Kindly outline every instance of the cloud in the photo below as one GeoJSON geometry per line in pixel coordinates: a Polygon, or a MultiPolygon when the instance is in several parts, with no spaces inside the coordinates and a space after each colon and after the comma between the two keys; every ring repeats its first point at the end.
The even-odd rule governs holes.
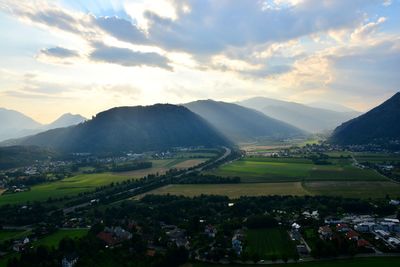
{"type": "Polygon", "coordinates": [[[386,20],[386,18],[385,17],[381,17],[375,22],[370,22],[354,30],[354,31],[351,35],[351,39],[354,41],[362,41],[367,38],[371,36],[369,35],[375,34],[380,25],[384,23],[386,20]]]}
{"type": "Polygon", "coordinates": [[[230,47],[237,47],[261,44],[271,42],[281,42],[320,32],[336,29],[353,27],[362,21],[363,17],[359,10],[377,1],[369,1],[357,0],[351,1],[339,0],[335,1],[321,0],[316,1],[310,0],[298,1],[294,4],[278,9],[264,9],[261,1],[249,1],[245,0],[229,1],[220,1],[206,0],[202,1],[188,0],[174,0],[175,6],[181,6],[186,5],[190,7],[190,13],[177,9],[178,16],[175,20],[161,17],[148,11],[146,16],[149,21],[148,37],[153,43],[164,48],[188,52],[194,54],[216,54],[230,47]]]}
{"type": "Polygon", "coordinates": [[[42,49],[40,50],[40,54],[51,57],[62,58],[79,57],[79,55],[78,51],[73,50],[57,46],[52,48],[42,49]]]}
{"type": "Polygon", "coordinates": [[[149,66],[162,68],[168,70],[172,70],[172,67],[168,65],[169,63],[169,59],[157,53],[152,52],[146,53],[139,52],[126,48],[113,47],[107,46],[103,44],[98,43],[94,45],[95,49],[91,53],[89,56],[90,60],[109,63],[118,64],[124,66],[149,66]]]}
{"type": "Polygon", "coordinates": [[[95,24],[112,36],[122,41],[137,44],[144,44],[148,43],[147,37],[144,32],[139,29],[134,25],[130,22],[124,19],[120,18],[113,16],[115,17],[103,17],[93,18],[95,24]]]}

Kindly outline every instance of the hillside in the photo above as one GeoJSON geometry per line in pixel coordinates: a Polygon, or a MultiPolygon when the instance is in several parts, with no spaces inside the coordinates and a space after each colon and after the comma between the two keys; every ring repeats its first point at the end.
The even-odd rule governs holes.
{"type": "Polygon", "coordinates": [[[265,138],[286,138],[302,136],[305,134],[302,130],[288,124],[269,117],[255,110],[247,108],[234,104],[209,100],[202,100],[185,104],[184,106],[196,113],[212,124],[217,129],[227,137],[236,142],[252,141],[253,140],[265,138]]]}
{"type": "Polygon", "coordinates": [[[96,153],[126,151],[131,151],[140,152],[152,150],[161,150],[173,147],[198,146],[207,146],[226,145],[230,142],[218,132],[203,119],[184,107],[166,104],[159,104],[151,106],[123,107],[114,108],[97,114],[93,119],[77,125],[66,128],[61,128],[52,130],[19,140],[18,145],[34,145],[53,148],[65,152],[89,152],[96,153]]]}
{"type": "Polygon", "coordinates": [[[34,163],[37,160],[44,160],[55,157],[60,156],[56,152],[51,150],[33,146],[11,146],[7,147],[0,147],[0,170],[5,169],[13,168],[23,166],[34,163]]]}
{"type": "Polygon", "coordinates": [[[297,103],[278,100],[262,97],[257,97],[238,102],[238,104],[246,107],[255,109],[275,119],[283,121],[306,131],[314,133],[332,130],[342,123],[358,115],[358,112],[339,112],[326,109],[317,108],[297,103]]]}
{"type": "Polygon", "coordinates": [[[331,142],[344,145],[353,144],[366,144],[370,143],[383,144],[387,144],[391,141],[400,141],[400,93],[397,93],[382,104],[373,109],[368,112],[337,127],[330,138],[331,142]]]}

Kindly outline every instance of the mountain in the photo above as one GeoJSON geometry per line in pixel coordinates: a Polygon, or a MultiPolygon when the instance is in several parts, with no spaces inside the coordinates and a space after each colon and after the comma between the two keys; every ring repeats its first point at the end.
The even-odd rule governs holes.
{"type": "Polygon", "coordinates": [[[162,150],[174,147],[205,146],[230,145],[230,142],[207,122],[199,116],[182,106],[178,106],[167,104],[159,104],[151,106],[121,107],[115,108],[99,113],[92,119],[78,125],[65,128],[60,128],[51,130],[32,136],[18,140],[14,144],[21,145],[33,145],[51,148],[59,150],[63,152],[88,152],[95,153],[127,151],[141,152],[153,150],[162,150]]]}
{"type": "Polygon", "coordinates": [[[68,113],[65,114],[53,122],[49,124],[42,124],[23,114],[17,111],[0,108],[0,142],[9,139],[13,139],[31,135],[48,130],[58,128],[79,124],[87,119],[79,115],[75,115],[68,113]]]}
{"type": "Polygon", "coordinates": [[[75,114],[67,113],[65,114],[64,114],[60,117],[51,123],[47,125],[44,126],[45,129],[53,129],[57,128],[68,127],[74,125],[76,125],[85,121],[87,119],[86,118],[78,114],[75,114]]]}
{"type": "Polygon", "coordinates": [[[31,164],[38,160],[45,160],[50,158],[54,158],[60,156],[56,152],[51,150],[33,146],[11,146],[7,147],[0,147],[0,170],[4,169],[8,169],[17,167],[24,166],[31,164]]]}
{"type": "Polygon", "coordinates": [[[0,141],[5,140],[11,138],[17,138],[34,133],[34,129],[41,127],[42,125],[31,118],[17,111],[0,108],[0,141]]]}
{"type": "Polygon", "coordinates": [[[371,143],[382,144],[387,144],[393,141],[400,142],[400,91],[383,103],[366,113],[356,118],[344,123],[335,129],[330,139],[331,142],[344,145],[355,144],[367,144],[371,143]]]}
{"type": "Polygon", "coordinates": [[[363,114],[360,112],[343,105],[335,103],[321,101],[319,102],[315,102],[307,103],[306,105],[311,107],[323,109],[326,109],[338,112],[347,112],[352,113],[359,115],[363,114]]]}
{"type": "Polygon", "coordinates": [[[302,104],[261,97],[255,97],[236,103],[246,107],[255,109],[275,119],[283,121],[306,131],[314,133],[322,132],[334,129],[336,127],[342,123],[358,115],[353,112],[338,112],[326,109],[316,108],[302,104]]]}
{"type": "Polygon", "coordinates": [[[255,110],[243,107],[232,103],[218,102],[211,100],[202,100],[184,104],[184,106],[202,117],[213,125],[217,129],[227,137],[236,142],[242,142],[265,138],[286,138],[304,136],[305,133],[301,130],[288,124],[269,117],[255,110]]]}

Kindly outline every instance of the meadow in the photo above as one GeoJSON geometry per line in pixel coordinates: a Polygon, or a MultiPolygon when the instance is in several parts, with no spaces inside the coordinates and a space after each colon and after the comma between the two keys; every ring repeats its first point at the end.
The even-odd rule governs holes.
{"type": "MultiPolygon", "coordinates": [[[[309,262],[286,264],[283,266],[288,267],[339,267],[337,266],[346,267],[361,267],[392,266],[398,266],[400,262],[400,257],[374,257],[372,258],[358,258],[343,260],[333,260],[321,261],[309,262]]],[[[205,267],[222,267],[227,265],[210,264],[202,263],[195,263],[188,266],[189,267],[205,267]]],[[[231,267],[249,267],[255,265],[228,265],[231,267]]],[[[273,266],[282,266],[280,264],[273,266]]]]}
{"type": "Polygon", "coordinates": [[[15,239],[23,238],[28,236],[31,232],[28,230],[0,230],[0,244],[8,240],[15,239]]]}
{"type": "Polygon", "coordinates": [[[181,195],[190,197],[197,196],[204,194],[211,195],[225,195],[231,198],[238,198],[242,196],[255,196],[278,195],[294,195],[298,196],[309,195],[313,195],[303,188],[300,182],[290,182],[288,183],[262,183],[232,184],[201,184],[169,185],[156,189],[145,194],[135,197],[140,198],[147,194],[155,194],[164,195],[168,194],[175,195],[181,195]]]}
{"type": "Polygon", "coordinates": [[[77,239],[84,236],[88,234],[88,229],[61,229],[33,243],[35,247],[42,245],[44,246],[57,248],[61,240],[67,237],[73,239],[77,239]]]}
{"type": "Polygon", "coordinates": [[[178,159],[154,160],[152,168],[121,173],[112,173],[82,174],[56,181],[32,186],[29,191],[17,193],[4,194],[0,196],[0,205],[25,203],[29,201],[45,201],[51,198],[60,198],[60,197],[77,195],[84,192],[95,190],[96,187],[104,186],[113,183],[121,182],[133,178],[140,178],[150,174],[163,174],[169,169],[177,167],[178,168],[187,168],[207,160],[202,158],[198,160],[194,159],[182,158],[178,159]]]}
{"type": "Polygon", "coordinates": [[[284,254],[287,258],[293,258],[296,253],[296,248],[294,243],[290,239],[288,234],[286,230],[278,228],[272,228],[270,229],[251,229],[246,231],[246,242],[245,251],[251,258],[255,253],[261,259],[266,260],[270,260],[272,256],[276,256],[280,260],[284,254]]]}
{"type": "Polygon", "coordinates": [[[332,159],[330,165],[316,165],[310,160],[302,158],[282,158],[260,157],[249,157],[223,165],[215,170],[210,172],[216,175],[227,176],[240,176],[243,183],[278,182],[303,181],[387,181],[387,178],[372,170],[366,169],[362,169],[352,166],[350,159],[332,159]]]}

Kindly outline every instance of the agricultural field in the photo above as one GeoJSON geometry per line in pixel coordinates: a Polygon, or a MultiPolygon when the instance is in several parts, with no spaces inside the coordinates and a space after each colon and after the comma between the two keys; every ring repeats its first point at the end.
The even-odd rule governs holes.
{"type": "Polygon", "coordinates": [[[155,174],[157,173],[161,175],[167,171],[172,168],[189,168],[197,165],[208,160],[208,158],[199,158],[195,159],[189,158],[175,158],[173,159],[151,160],[152,164],[152,168],[143,169],[125,172],[115,173],[118,175],[124,176],[128,176],[131,178],[141,178],[150,174],[155,174]]]}
{"type": "MultiPolygon", "coordinates": [[[[344,267],[361,267],[392,266],[398,266],[400,262],[400,257],[374,257],[372,258],[358,258],[343,260],[318,261],[313,262],[309,262],[286,264],[283,266],[287,267],[339,267],[337,266],[344,267]]],[[[210,264],[202,263],[194,263],[184,267],[222,267],[227,265],[210,264]]],[[[231,267],[249,267],[255,265],[228,265],[231,267]]]]}
{"type": "Polygon", "coordinates": [[[294,243],[290,239],[288,234],[286,230],[278,228],[272,228],[270,229],[251,229],[246,232],[246,242],[245,251],[251,258],[255,253],[261,259],[266,260],[270,260],[272,256],[274,256],[281,260],[283,254],[289,258],[293,258],[296,253],[296,248],[294,243]]]}
{"type": "Polygon", "coordinates": [[[153,174],[157,173],[161,174],[165,173],[168,169],[175,168],[178,164],[178,168],[187,168],[200,163],[208,159],[185,159],[180,159],[154,160],[152,168],[128,172],[114,173],[82,174],[56,181],[32,186],[29,191],[12,194],[4,194],[0,196],[0,205],[11,204],[24,203],[28,201],[45,201],[49,198],[58,198],[66,196],[78,195],[80,193],[94,190],[97,187],[107,185],[111,183],[121,182],[128,179],[135,178],[140,178],[149,174],[153,174]]]}
{"type": "Polygon", "coordinates": [[[243,159],[226,164],[210,173],[223,176],[240,176],[243,183],[266,182],[278,182],[301,181],[385,181],[388,179],[372,170],[366,169],[362,169],[352,166],[350,159],[332,159],[330,165],[316,165],[310,160],[302,158],[282,158],[256,157],[252,158],[248,157],[243,159]]]}
{"type": "Polygon", "coordinates": [[[31,233],[29,230],[0,230],[0,244],[8,240],[15,239],[23,238],[27,236],[31,233]]]}
{"type": "MultiPolygon", "coordinates": [[[[255,196],[278,195],[295,195],[300,196],[313,194],[303,188],[300,182],[290,182],[288,183],[263,183],[255,184],[257,183],[239,184],[198,184],[192,185],[188,184],[184,185],[168,185],[154,190],[145,194],[159,194],[163,195],[167,194],[176,195],[182,195],[190,197],[197,196],[204,194],[211,195],[225,195],[231,198],[238,198],[242,196],[255,196]]],[[[138,198],[143,197],[143,195],[136,197],[138,198]]]]}
{"type": "Polygon", "coordinates": [[[58,247],[60,241],[65,238],[68,237],[72,239],[76,239],[84,236],[88,233],[88,229],[66,229],[64,230],[60,229],[62,230],[57,230],[57,231],[35,242],[34,241],[34,246],[39,246],[41,245],[49,247],[58,247]]]}
{"type": "Polygon", "coordinates": [[[314,195],[339,196],[353,198],[361,198],[365,199],[372,198],[384,198],[387,194],[391,197],[400,197],[400,184],[388,181],[384,181],[380,182],[376,181],[372,181],[360,182],[362,181],[336,182],[338,181],[332,182],[326,181],[324,182],[311,182],[303,183],[303,187],[305,190],[310,192],[314,195]]]}

